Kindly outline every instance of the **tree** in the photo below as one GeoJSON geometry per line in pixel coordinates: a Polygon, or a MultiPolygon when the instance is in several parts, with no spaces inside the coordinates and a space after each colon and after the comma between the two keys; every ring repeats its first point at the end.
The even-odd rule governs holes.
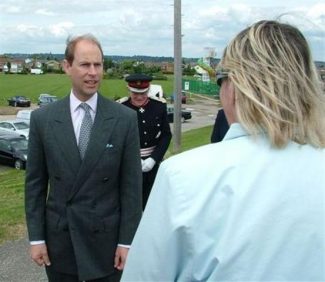
{"type": "Polygon", "coordinates": [[[11,63],[9,60],[7,63],[8,73],[10,73],[11,67],[11,63]]]}

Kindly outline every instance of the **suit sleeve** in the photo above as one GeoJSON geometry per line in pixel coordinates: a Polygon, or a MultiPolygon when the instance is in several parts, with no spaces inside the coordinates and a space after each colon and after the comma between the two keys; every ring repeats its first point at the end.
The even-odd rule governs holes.
{"type": "Polygon", "coordinates": [[[120,244],[130,245],[134,236],[136,230],[138,226],[142,213],[142,175],[140,153],[140,146],[136,112],[130,110],[128,118],[126,121],[129,125],[126,133],[123,154],[120,171],[120,182],[121,204],[121,216],[119,240],[120,244]]]}
{"type": "Polygon", "coordinates": [[[43,144],[39,122],[41,118],[37,116],[38,112],[36,111],[31,114],[30,126],[28,150],[28,158],[26,170],[25,189],[25,207],[26,217],[29,239],[30,241],[41,240],[45,240],[45,211],[48,186],[48,177],[43,144]]]}

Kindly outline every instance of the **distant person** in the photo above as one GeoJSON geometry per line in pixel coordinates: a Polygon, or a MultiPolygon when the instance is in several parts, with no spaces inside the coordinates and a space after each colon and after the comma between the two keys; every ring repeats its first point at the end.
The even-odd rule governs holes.
{"type": "Polygon", "coordinates": [[[147,206],[132,244],[121,281],[325,281],[325,238],[324,234],[325,216],[325,103],[318,76],[305,38],[297,28],[275,21],[260,21],[240,32],[228,45],[219,66],[222,71],[220,97],[230,128],[222,142],[207,145],[169,158],[161,165],[147,206]]]}
{"type": "Polygon", "coordinates": [[[142,214],[141,193],[141,165],[137,122],[135,113],[115,102],[110,101],[97,92],[103,75],[103,52],[100,44],[91,34],[68,39],[65,53],[64,68],[72,83],[71,93],[63,99],[36,110],[31,115],[25,197],[26,205],[26,217],[29,237],[31,258],[40,266],[45,266],[49,282],[98,281],[119,281],[130,245],[142,214]]]}
{"type": "Polygon", "coordinates": [[[222,141],[227,132],[229,128],[229,126],[223,109],[220,109],[217,114],[213,129],[211,136],[211,143],[214,143],[222,141]]]}
{"type": "Polygon", "coordinates": [[[168,149],[172,136],[169,123],[167,117],[167,112],[166,101],[155,96],[154,97],[148,96],[148,94],[152,77],[144,74],[133,74],[126,77],[127,85],[129,92],[129,97],[125,97],[119,100],[122,104],[136,111],[139,130],[140,142],[140,153],[142,161],[143,183],[142,187],[143,195],[143,210],[145,207],[149,196],[156,176],[159,165],[168,149]]]}

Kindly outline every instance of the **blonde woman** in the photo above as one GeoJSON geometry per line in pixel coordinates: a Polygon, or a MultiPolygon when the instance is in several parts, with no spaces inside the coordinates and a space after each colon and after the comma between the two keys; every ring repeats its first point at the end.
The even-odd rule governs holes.
{"type": "Polygon", "coordinates": [[[325,102],[307,42],[299,30],[293,26],[274,21],[260,21],[245,29],[232,40],[224,52],[217,79],[221,86],[221,100],[230,128],[222,142],[201,147],[175,156],[163,162],[160,168],[144,214],[131,247],[122,280],[127,281],[325,281],[325,102]]]}

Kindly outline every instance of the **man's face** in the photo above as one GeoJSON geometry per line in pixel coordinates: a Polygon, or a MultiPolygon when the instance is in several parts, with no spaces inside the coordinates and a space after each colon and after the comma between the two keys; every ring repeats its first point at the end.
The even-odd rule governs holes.
{"type": "Polygon", "coordinates": [[[132,102],[133,105],[137,106],[141,106],[147,101],[148,97],[147,91],[146,93],[133,93],[132,91],[130,96],[132,101],[132,102]]]}
{"type": "Polygon", "coordinates": [[[66,61],[64,61],[64,66],[65,72],[69,75],[72,82],[73,93],[77,96],[76,97],[82,101],[88,100],[99,88],[103,73],[103,60],[101,52],[97,45],[90,41],[86,40],[82,40],[77,43],[75,47],[74,59],[71,65],[66,61]]]}

